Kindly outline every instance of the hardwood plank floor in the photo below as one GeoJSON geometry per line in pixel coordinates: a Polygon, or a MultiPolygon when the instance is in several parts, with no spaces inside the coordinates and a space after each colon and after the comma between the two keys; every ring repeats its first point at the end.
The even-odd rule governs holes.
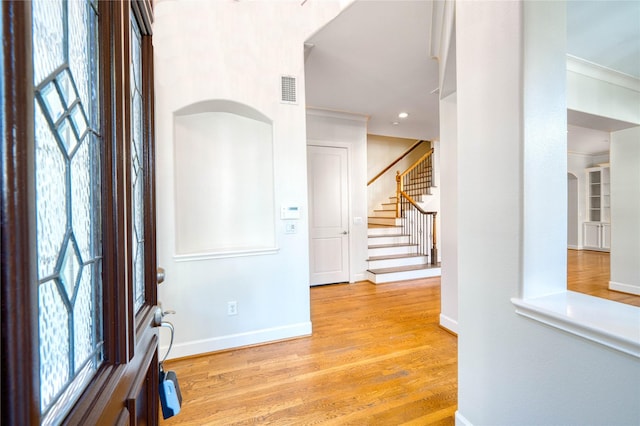
{"type": "MultiPolygon", "coordinates": [[[[226,425],[259,424],[296,425],[322,424],[327,425],[453,425],[457,401],[457,338],[439,327],[440,297],[439,278],[375,285],[366,282],[311,288],[313,336],[166,362],[166,368],[177,371],[184,401],[181,414],[160,423],[167,425],[226,425]]],[[[639,306],[640,297],[608,290],[609,270],[609,253],[568,250],[568,289],[639,306]]]]}
{"type": "Polygon", "coordinates": [[[187,424],[194,425],[268,424],[289,425],[332,424],[419,424],[452,425],[457,396],[457,338],[438,326],[440,303],[439,278],[377,285],[367,282],[311,288],[313,337],[304,338],[167,362],[165,368],[177,371],[184,402],[181,414],[162,423],[169,425],[187,424]]]}
{"type": "Polygon", "coordinates": [[[610,254],[606,252],[602,252],[583,250],[568,250],[567,264],[568,276],[567,289],[570,290],[631,305],[640,307],[640,296],[609,290],[608,285],[610,278],[610,254]]]}

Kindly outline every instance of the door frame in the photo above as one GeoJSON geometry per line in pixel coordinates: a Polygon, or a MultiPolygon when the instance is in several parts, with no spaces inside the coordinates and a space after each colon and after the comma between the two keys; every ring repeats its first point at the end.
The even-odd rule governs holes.
{"type": "MultiPolygon", "coordinates": [[[[152,8],[149,0],[98,1],[99,16],[101,99],[101,131],[103,139],[102,198],[103,242],[103,315],[104,361],[64,420],[62,424],[96,424],[104,422],[119,424],[136,424],[138,415],[156,425],[158,420],[158,331],[151,327],[157,301],[155,238],[149,236],[145,243],[145,303],[136,315],[133,311],[132,273],[127,253],[131,252],[130,162],[129,31],[131,9],[148,37],[143,38],[143,70],[145,114],[144,119],[145,167],[145,201],[149,209],[144,219],[145,235],[155,235],[155,220],[153,90],[153,54],[151,36],[152,8]]],[[[3,77],[0,98],[1,105],[0,130],[2,137],[0,156],[3,178],[0,196],[2,204],[2,256],[0,273],[2,281],[2,390],[3,422],[10,424],[40,424],[40,407],[38,317],[38,297],[36,251],[35,179],[34,174],[35,151],[33,142],[34,92],[32,77],[31,1],[2,1],[0,16],[4,44],[0,58],[3,77]]]]}
{"type": "MultiPolygon", "coordinates": [[[[352,268],[353,240],[352,235],[353,229],[351,221],[352,205],[351,187],[352,183],[352,171],[353,167],[352,160],[352,148],[351,144],[347,143],[332,141],[328,141],[320,139],[307,139],[307,147],[311,146],[341,148],[346,149],[347,157],[347,206],[348,246],[348,260],[347,264],[348,270],[348,281],[350,284],[355,282],[353,268],[352,268]]],[[[309,217],[308,228],[309,226],[308,232],[310,237],[311,225],[311,217],[309,217]]],[[[307,162],[308,160],[308,153],[307,155],[307,162]]]]}

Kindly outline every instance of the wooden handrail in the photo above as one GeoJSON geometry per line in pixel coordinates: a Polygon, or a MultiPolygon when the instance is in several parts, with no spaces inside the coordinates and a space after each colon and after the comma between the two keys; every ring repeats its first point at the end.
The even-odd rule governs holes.
{"type": "Polygon", "coordinates": [[[407,169],[401,174],[399,175],[401,179],[402,178],[409,173],[414,169],[423,161],[431,155],[432,155],[434,150],[432,147],[428,152],[415,162],[407,169]]]}
{"type": "Polygon", "coordinates": [[[435,211],[426,211],[422,209],[412,197],[405,192],[400,190],[400,194],[410,203],[421,213],[424,214],[435,215],[438,213],[435,211]]]}
{"type": "MultiPolygon", "coordinates": [[[[398,171],[396,174],[396,195],[396,218],[400,217],[400,194],[403,193],[403,178],[409,173],[422,163],[426,159],[434,153],[434,149],[432,148],[402,173],[398,171]]],[[[413,202],[414,206],[416,206],[419,210],[419,207],[413,202]]]]}
{"type": "Polygon", "coordinates": [[[396,164],[404,158],[421,144],[424,142],[431,142],[424,140],[419,140],[410,147],[410,148],[397,158],[380,172],[367,183],[367,187],[375,181],[390,169],[396,164]]]}

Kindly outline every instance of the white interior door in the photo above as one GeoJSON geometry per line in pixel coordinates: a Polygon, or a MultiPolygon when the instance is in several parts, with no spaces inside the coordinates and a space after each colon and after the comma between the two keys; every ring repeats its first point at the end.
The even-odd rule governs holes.
{"type": "Polygon", "coordinates": [[[319,146],[308,146],[308,171],[310,226],[310,285],[316,285],[343,282],[348,282],[349,278],[348,191],[348,165],[346,148],[319,146]]]}

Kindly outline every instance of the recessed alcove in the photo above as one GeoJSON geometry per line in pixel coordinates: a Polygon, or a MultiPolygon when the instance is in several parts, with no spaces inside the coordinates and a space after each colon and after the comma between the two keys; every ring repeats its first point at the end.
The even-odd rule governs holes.
{"type": "Polygon", "coordinates": [[[177,258],[191,259],[196,258],[224,257],[234,255],[254,254],[275,249],[274,169],[273,158],[273,124],[268,117],[247,105],[227,100],[209,100],[190,105],[175,112],[174,121],[175,225],[176,229],[175,252],[177,258]]]}

